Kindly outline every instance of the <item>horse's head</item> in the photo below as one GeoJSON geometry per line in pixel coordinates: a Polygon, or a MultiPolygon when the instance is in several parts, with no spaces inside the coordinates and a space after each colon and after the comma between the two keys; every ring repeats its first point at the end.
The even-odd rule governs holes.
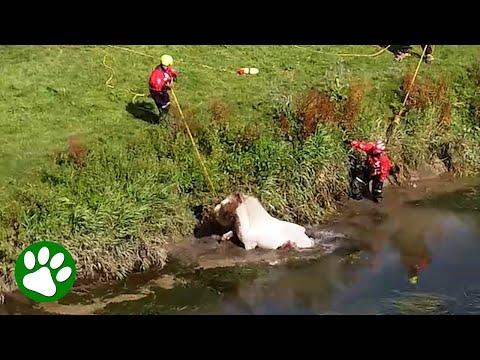
{"type": "Polygon", "coordinates": [[[245,196],[241,193],[237,193],[237,194],[229,196],[216,205],[214,209],[214,214],[217,221],[223,226],[232,226],[235,220],[235,213],[239,205],[245,200],[245,196]]]}

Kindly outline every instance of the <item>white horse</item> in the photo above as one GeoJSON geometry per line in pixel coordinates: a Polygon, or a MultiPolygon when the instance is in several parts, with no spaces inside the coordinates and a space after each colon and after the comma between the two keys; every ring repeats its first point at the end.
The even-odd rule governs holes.
{"type": "Polygon", "coordinates": [[[266,211],[258,200],[254,197],[242,194],[230,195],[214,208],[214,214],[218,222],[224,226],[234,229],[226,233],[222,236],[222,240],[229,240],[235,234],[244,245],[246,250],[255,249],[257,246],[265,249],[278,249],[288,245],[298,248],[309,248],[315,245],[314,240],[307,236],[305,232],[305,228],[296,224],[279,220],[273,217],[266,211]]]}

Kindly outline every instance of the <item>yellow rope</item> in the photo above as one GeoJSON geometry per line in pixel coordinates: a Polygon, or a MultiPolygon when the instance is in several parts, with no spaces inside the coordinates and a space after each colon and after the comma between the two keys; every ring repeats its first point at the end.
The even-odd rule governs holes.
{"type": "Polygon", "coordinates": [[[206,179],[209,185],[211,190],[216,197],[216,193],[215,188],[208,173],[207,169],[201,157],[201,155],[196,144],[189,127],[186,121],[179,103],[174,91],[171,89],[170,91],[173,97],[175,103],[178,109],[184,124],[187,130],[187,132],[191,141],[197,156],[200,164],[202,168],[206,179]]]}
{"type": "Polygon", "coordinates": [[[375,57],[381,55],[381,54],[389,49],[391,45],[388,45],[388,46],[382,49],[375,53],[371,54],[338,54],[338,56],[349,57],[347,56],[358,57],[375,57]]]}
{"type": "Polygon", "coordinates": [[[230,71],[224,68],[220,68],[216,69],[207,65],[203,64],[199,64],[199,66],[203,66],[202,67],[216,71],[219,71],[228,72],[230,71]]]}
{"type": "Polygon", "coordinates": [[[396,114],[392,123],[387,130],[387,143],[388,144],[395,128],[400,122],[400,119],[403,114],[404,113],[406,104],[410,95],[411,89],[412,89],[422,63],[427,49],[427,47],[426,46],[423,50],[422,54],[418,63],[415,71],[406,93],[404,100],[402,103],[402,107],[398,113],[397,116],[396,114]]]}
{"type": "Polygon", "coordinates": [[[419,71],[421,65],[426,52],[427,47],[425,47],[425,48],[423,51],[418,64],[415,71],[414,75],[409,85],[409,87],[404,100],[402,104],[402,105],[404,108],[406,104],[412,88],[419,71]]]}
{"type": "MultiPolygon", "coordinates": [[[[105,55],[103,59],[102,64],[112,72],[112,73],[108,79],[105,83],[106,86],[113,89],[115,87],[109,83],[112,81],[115,74],[115,73],[114,69],[106,64],[106,59],[107,55],[105,55]]],[[[127,90],[134,95],[131,101],[133,104],[137,98],[140,97],[144,97],[148,96],[148,94],[142,93],[138,93],[130,89],[131,90],[127,90]]]]}
{"type": "Polygon", "coordinates": [[[103,65],[110,70],[111,70],[112,74],[111,75],[105,83],[107,87],[114,88],[114,86],[110,84],[113,78],[115,73],[114,69],[106,64],[106,59],[107,55],[105,55],[103,59],[103,65]]]}
{"type": "Polygon", "coordinates": [[[132,90],[130,90],[128,91],[134,95],[131,101],[133,103],[134,103],[137,97],[147,97],[148,95],[149,94],[141,93],[137,93],[132,90]]]}
{"type": "MultiPolygon", "coordinates": [[[[118,46],[106,45],[109,47],[125,51],[137,54],[143,56],[148,57],[154,59],[155,57],[151,55],[141,52],[133,50],[132,50],[128,48],[118,46]]],[[[218,71],[228,72],[230,71],[224,68],[219,68],[217,69],[207,65],[203,64],[199,64],[191,63],[194,65],[200,66],[211,70],[218,71]]]]}
{"type": "Polygon", "coordinates": [[[350,54],[344,53],[333,53],[325,52],[318,50],[307,48],[300,46],[294,45],[294,47],[307,51],[318,53],[329,55],[345,57],[375,57],[380,55],[391,47],[391,44],[386,47],[372,54],[362,54],[348,53],[350,54]]]}
{"type": "MultiPolygon", "coordinates": [[[[392,46],[390,45],[372,54],[359,54],[351,53],[353,54],[339,53],[330,53],[312,49],[296,45],[292,45],[295,47],[307,51],[329,55],[339,56],[344,57],[374,57],[378,56],[387,50],[392,46]]],[[[136,54],[154,59],[155,57],[146,53],[119,46],[107,45],[108,47],[136,54]]],[[[215,71],[229,72],[230,70],[223,68],[214,68],[205,64],[198,64],[192,63],[192,65],[195,65],[215,71]]],[[[105,64],[105,58],[104,61],[104,65],[113,71],[113,69],[109,67],[105,64]]],[[[107,82],[111,81],[112,76],[107,82]]],[[[107,86],[111,87],[108,83],[107,86]]]]}
{"type": "Polygon", "coordinates": [[[123,47],[110,45],[106,45],[109,47],[118,49],[129,52],[133,53],[154,59],[154,56],[141,52],[140,52],[123,47]]]}

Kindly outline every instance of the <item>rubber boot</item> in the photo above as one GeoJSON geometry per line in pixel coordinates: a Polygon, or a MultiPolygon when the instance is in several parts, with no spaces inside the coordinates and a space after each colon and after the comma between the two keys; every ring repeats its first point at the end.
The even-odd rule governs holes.
{"type": "Polygon", "coordinates": [[[376,180],[374,180],[372,186],[372,193],[374,198],[378,200],[383,198],[383,182],[376,180]]]}
{"type": "Polygon", "coordinates": [[[363,193],[364,183],[359,177],[355,177],[351,185],[351,197],[355,200],[362,200],[363,198],[363,193]]]}

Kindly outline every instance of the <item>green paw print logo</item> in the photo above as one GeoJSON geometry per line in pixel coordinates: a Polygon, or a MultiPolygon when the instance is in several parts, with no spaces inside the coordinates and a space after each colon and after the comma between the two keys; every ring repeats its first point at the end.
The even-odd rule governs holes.
{"type": "Polygon", "coordinates": [[[21,253],[16,262],[15,271],[15,277],[19,290],[26,296],[32,300],[38,302],[52,302],[63,298],[71,289],[76,279],[76,269],[74,260],[70,253],[60,244],[48,241],[33,243],[21,253]]]}

